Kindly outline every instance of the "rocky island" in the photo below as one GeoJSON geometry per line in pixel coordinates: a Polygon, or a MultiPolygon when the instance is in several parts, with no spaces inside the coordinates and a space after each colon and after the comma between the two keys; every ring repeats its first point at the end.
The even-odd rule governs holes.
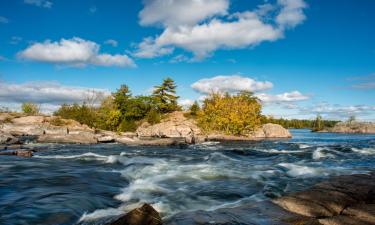
{"type": "Polygon", "coordinates": [[[362,122],[352,121],[350,122],[340,122],[331,128],[328,128],[324,129],[321,131],[319,132],[324,132],[343,133],[350,133],[369,134],[375,134],[375,123],[367,122],[362,122]]]}
{"type": "Polygon", "coordinates": [[[39,143],[60,143],[83,144],[109,143],[114,142],[130,145],[178,145],[199,143],[210,140],[221,140],[225,141],[238,140],[258,140],[266,138],[291,138],[291,133],[279,125],[275,124],[265,124],[256,130],[253,134],[246,136],[234,136],[218,134],[206,134],[199,128],[194,120],[185,117],[183,112],[173,112],[159,123],[152,125],[146,122],[141,125],[135,132],[117,132],[94,129],[71,119],[63,119],[57,116],[15,116],[11,114],[0,114],[0,144],[3,145],[3,149],[10,145],[22,144],[32,141],[39,143]]]}

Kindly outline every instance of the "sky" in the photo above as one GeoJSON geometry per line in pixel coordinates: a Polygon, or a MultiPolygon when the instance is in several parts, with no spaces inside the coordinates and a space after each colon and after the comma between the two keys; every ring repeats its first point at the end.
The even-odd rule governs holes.
{"type": "Polygon", "coordinates": [[[93,91],[108,95],[122,84],[127,84],[135,95],[151,94],[153,86],[161,83],[164,77],[172,77],[178,85],[179,103],[187,107],[194,101],[202,101],[211,91],[235,93],[244,90],[251,91],[262,100],[264,114],[276,117],[306,119],[314,119],[318,113],[327,119],[345,120],[354,114],[358,120],[375,121],[375,13],[375,1],[371,0],[212,0],[145,0],[141,1],[127,0],[122,1],[112,0],[0,0],[0,106],[19,111],[22,102],[35,102],[41,106],[42,111],[49,113],[57,109],[60,104],[84,101],[93,91]]]}

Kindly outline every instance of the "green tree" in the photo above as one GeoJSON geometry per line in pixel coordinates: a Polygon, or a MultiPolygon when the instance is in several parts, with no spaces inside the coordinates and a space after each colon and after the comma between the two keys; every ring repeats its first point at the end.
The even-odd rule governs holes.
{"type": "Polygon", "coordinates": [[[178,96],[176,96],[176,90],[177,86],[174,81],[170,78],[166,78],[160,86],[156,86],[154,87],[153,96],[158,106],[158,110],[162,113],[167,113],[172,112],[177,110],[181,110],[177,103],[178,96]]]}
{"type": "Polygon", "coordinates": [[[193,104],[193,105],[190,106],[189,110],[191,115],[193,116],[197,116],[198,112],[201,110],[199,105],[197,101],[196,100],[193,104]]]}
{"type": "Polygon", "coordinates": [[[314,122],[313,129],[315,131],[321,131],[324,127],[323,121],[321,115],[317,115],[317,116],[314,122]]]}
{"type": "Polygon", "coordinates": [[[350,124],[351,124],[356,121],[356,117],[353,115],[351,116],[350,116],[347,122],[350,124]]]}
{"type": "Polygon", "coordinates": [[[26,103],[23,103],[21,107],[23,112],[24,113],[30,115],[35,115],[39,114],[40,111],[39,106],[33,103],[29,102],[24,102],[26,103]]]}

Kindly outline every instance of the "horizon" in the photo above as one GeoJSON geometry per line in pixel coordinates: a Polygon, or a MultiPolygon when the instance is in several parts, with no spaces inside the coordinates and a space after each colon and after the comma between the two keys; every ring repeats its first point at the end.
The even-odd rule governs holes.
{"type": "Polygon", "coordinates": [[[318,113],[325,119],[345,120],[352,115],[363,121],[375,121],[375,31],[374,0],[355,1],[294,0],[254,1],[227,0],[185,1],[167,1],[163,0],[131,2],[108,1],[16,0],[2,0],[0,6],[0,107],[7,107],[12,110],[19,110],[23,102],[39,103],[43,112],[49,113],[55,110],[63,103],[81,103],[89,90],[98,90],[108,95],[124,84],[128,85],[135,95],[149,94],[154,86],[160,84],[165,77],[170,77],[176,81],[180,105],[188,105],[213,91],[226,92],[251,91],[263,101],[263,113],[277,117],[301,119],[314,119],[318,113]],[[167,12],[162,7],[169,7],[167,12]]]}

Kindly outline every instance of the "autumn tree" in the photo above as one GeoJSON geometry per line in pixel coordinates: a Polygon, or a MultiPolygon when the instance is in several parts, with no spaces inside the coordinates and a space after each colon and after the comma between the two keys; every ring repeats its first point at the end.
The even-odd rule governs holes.
{"type": "Polygon", "coordinates": [[[210,132],[214,131],[218,132],[222,132],[229,135],[246,135],[252,132],[261,125],[261,105],[258,99],[250,92],[241,92],[235,95],[231,95],[227,93],[223,95],[218,93],[212,93],[209,97],[204,100],[201,112],[198,115],[198,123],[206,132],[210,132]]]}

